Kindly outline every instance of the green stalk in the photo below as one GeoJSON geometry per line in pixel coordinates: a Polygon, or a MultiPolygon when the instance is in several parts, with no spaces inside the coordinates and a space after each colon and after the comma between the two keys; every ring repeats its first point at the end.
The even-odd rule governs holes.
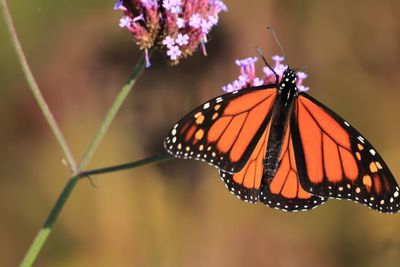
{"type": "Polygon", "coordinates": [[[164,161],[169,160],[173,158],[174,157],[166,153],[165,153],[157,155],[153,156],[140,160],[123,164],[102,168],[90,170],[85,171],[80,173],[81,178],[82,177],[88,177],[94,175],[104,174],[106,173],[118,171],[135,168],[146,165],[157,163],[164,161]]]}
{"type": "Polygon", "coordinates": [[[64,188],[44,223],[42,227],[37,234],[32,244],[27,252],[24,257],[20,265],[22,267],[32,266],[41,250],[43,246],[51,232],[52,228],[58,217],[62,209],[80,178],[80,176],[73,176],[67,183],[64,188]]]}
{"type": "Polygon", "coordinates": [[[26,254],[20,266],[32,266],[47,239],[51,232],[52,228],[58,217],[62,209],[69,197],[71,193],[80,179],[94,175],[102,174],[131,168],[135,168],[160,162],[168,160],[173,158],[171,155],[164,153],[150,157],[140,160],[124,164],[103,168],[85,171],[69,179],[63,190],[60,195],[44,223],[42,227],[35,238],[30,248],[26,254]]]}
{"type": "Polygon", "coordinates": [[[20,42],[18,38],[6,0],[2,0],[0,1],[2,8],[4,17],[11,42],[15,50],[19,62],[23,71],[24,75],[31,90],[37,103],[41,110],[45,119],[62,150],[66,160],[69,168],[72,173],[77,170],[76,163],[69,148],[65,139],[57,123],[44,98],[33,75],[25,56],[20,42]]]}
{"type": "Polygon", "coordinates": [[[24,258],[20,266],[25,267],[30,266],[34,263],[48,238],[52,230],[52,226],[53,226],[70,195],[79,180],[82,176],[78,173],[85,168],[91,159],[99,143],[109,127],[117,112],[126,98],[145,66],[145,55],[143,53],[136,65],[132,74],[127,83],[122,87],[120,92],[117,96],[105,117],[99,129],[96,133],[82,159],[77,169],[67,183],[45,222],[33,241],[24,258]]]}
{"type": "Polygon", "coordinates": [[[138,77],[144,69],[145,65],[145,54],[143,53],[135,67],[131,76],[126,84],[122,87],[120,92],[117,96],[99,128],[91,142],[82,159],[78,167],[78,170],[83,170],[87,165],[91,159],[97,147],[101,140],[104,136],[115,116],[118,111],[135,83],[138,77]]]}

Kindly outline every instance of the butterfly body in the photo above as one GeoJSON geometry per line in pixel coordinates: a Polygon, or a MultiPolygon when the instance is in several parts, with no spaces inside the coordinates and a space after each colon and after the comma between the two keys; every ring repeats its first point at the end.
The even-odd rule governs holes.
{"type": "Polygon", "coordinates": [[[361,203],[380,212],[394,213],[400,210],[400,190],[391,172],[381,157],[367,140],[347,122],[328,108],[307,94],[299,90],[296,81],[296,72],[288,68],[283,73],[281,80],[274,83],[242,89],[210,100],[183,117],[170,131],[164,143],[166,150],[175,157],[190,158],[205,161],[219,169],[221,178],[230,192],[242,200],[252,203],[260,201],[270,207],[287,211],[309,210],[323,203],[330,198],[346,199],[361,203]]]}
{"type": "Polygon", "coordinates": [[[283,74],[282,80],[278,86],[277,97],[272,109],[271,128],[268,139],[267,152],[264,163],[265,171],[265,177],[270,181],[272,180],[279,166],[279,161],[285,134],[288,127],[288,118],[293,108],[294,101],[293,101],[298,93],[296,85],[296,73],[288,68],[283,74]]]}

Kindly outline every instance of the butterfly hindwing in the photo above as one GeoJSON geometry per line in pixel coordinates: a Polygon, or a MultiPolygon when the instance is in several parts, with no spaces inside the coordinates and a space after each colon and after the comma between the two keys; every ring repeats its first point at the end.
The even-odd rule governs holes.
{"type": "Polygon", "coordinates": [[[257,203],[264,173],[264,163],[266,152],[267,145],[270,129],[271,123],[269,123],[266,129],[259,140],[250,157],[241,171],[232,174],[223,170],[220,170],[220,174],[221,178],[224,182],[229,191],[240,199],[252,203],[257,203]]]}
{"type": "Polygon", "coordinates": [[[294,115],[291,121],[293,128],[293,143],[300,181],[304,189],[310,193],[325,197],[347,199],[367,205],[371,208],[383,212],[397,212],[400,208],[399,188],[392,174],[380,155],[364,137],[346,121],[316,100],[308,95],[301,92],[295,104],[294,115]]]}
{"type": "Polygon", "coordinates": [[[244,89],[212,99],[191,112],[178,122],[170,131],[165,141],[164,145],[168,152],[176,157],[193,158],[203,160],[229,173],[238,172],[242,169],[250,157],[259,140],[264,132],[271,116],[271,111],[277,91],[275,88],[269,88],[265,86],[244,89]]]}
{"type": "Polygon", "coordinates": [[[303,189],[298,177],[296,162],[292,140],[291,127],[288,127],[285,134],[280,155],[280,159],[279,166],[273,178],[269,181],[265,177],[260,194],[260,201],[272,208],[288,211],[305,211],[313,208],[325,202],[326,198],[313,195],[303,189]]]}

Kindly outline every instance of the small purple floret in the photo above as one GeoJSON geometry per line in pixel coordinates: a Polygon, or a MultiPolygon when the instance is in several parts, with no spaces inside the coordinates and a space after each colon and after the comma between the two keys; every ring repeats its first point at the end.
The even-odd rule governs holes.
{"type": "Polygon", "coordinates": [[[114,9],[115,10],[120,10],[118,9],[125,10],[125,9],[122,5],[122,0],[118,0],[116,4],[115,2],[114,9]]]}
{"type": "Polygon", "coordinates": [[[273,57],[272,55],[272,60],[274,61],[277,66],[278,64],[279,66],[280,62],[284,61],[285,58],[282,56],[278,55],[274,55],[273,57]]]}
{"type": "Polygon", "coordinates": [[[196,13],[192,15],[189,20],[189,25],[194,28],[196,28],[194,29],[200,28],[201,24],[201,18],[200,14],[196,13]]]}
{"type": "Polygon", "coordinates": [[[150,64],[148,49],[145,49],[145,66],[146,68],[150,68],[151,66],[151,62],[150,64]]]}
{"type": "Polygon", "coordinates": [[[169,48],[170,47],[175,45],[175,39],[174,39],[170,36],[166,36],[162,42],[162,44],[169,48]]]}
{"type": "Polygon", "coordinates": [[[123,17],[120,19],[119,26],[122,28],[126,27],[130,25],[131,25],[132,21],[132,19],[130,17],[126,16],[124,17],[123,17]]]}
{"type": "Polygon", "coordinates": [[[170,58],[170,59],[174,61],[175,60],[179,57],[182,53],[178,46],[176,45],[172,45],[171,47],[170,45],[168,52],[167,50],[167,54],[170,58]]]}
{"type": "Polygon", "coordinates": [[[177,18],[176,23],[178,28],[180,29],[184,28],[186,23],[184,19],[182,18],[177,18]]]}
{"type": "Polygon", "coordinates": [[[179,46],[183,46],[188,44],[189,42],[189,35],[185,34],[183,34],[179,33],[175,41],[176,41],[176,42],[179,46]]]}

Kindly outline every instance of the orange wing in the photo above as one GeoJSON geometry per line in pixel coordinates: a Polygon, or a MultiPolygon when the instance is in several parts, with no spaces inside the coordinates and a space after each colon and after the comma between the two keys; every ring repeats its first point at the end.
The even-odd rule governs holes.
{"type": "Polygon", "coordinates": [[[193,158],[206,161],[215,166],[230,173],[235,172],[239,172],[245,166],[262,136],[271,117],[271,110],[276,96],[277,90],[274,88],[258,88],[245,89],[221,96],[211,100],[192,111],[175,125],[171,130],[165,141],[164,145],[168,152],[176,157],[193,158]]]}
{"type": "Polygon", "coordinates": [[[260,201],[270,207],[287,211],[303,211],[311,209],[325,202],[327,200],[322,197],[312,195],[304,190],[300,183],[298,176],[296,165],[296,160],[294,152],[292,140],[291,127],[289,127],[286,131],[280,157],[280,163],[275,175],[271,181],[264,179],[264,183],[260,193],[260,201]]]}
{"type": "Polygon", "coordinates": [[[286,130],[285,139],[282,148],[282,152],[280,158],[280,164],[276,173],[272,180],[268,181],[265,177],[264,172],[264,163],[271,124],[270,122],[259,141],[250,158],[244,167],[240,172],[232,174],[221,170],[220,174],[228,189],[232,193],[242,200],[252,203],[256,203],[259,200],[270,207],[287,211],[308,210],[324,202],[324,198],[314,196],[307,192],[302,188],[298,179],[290,130],[286,130]]]}
{"type": "Polygon", "coordinates": [[[220,175],[226,186],[231,193],[235,195],[242,200],[252,203],[257,203],[260,191],[264,170],[264,162],[271,123],[269,123],[266,129],[259,140],[249,159],[241,171],[232,174],[221,169],[220,170],[220,175]]]}
{"type": "Polygon", "coordinates": [[[311,97],[303,93],[296,99],[295,114],[292,118],[292,125],[296,125],[293,132],[293,141],[298,170],[301,184],[306,191],[324,197],[347,199],[362,203],[376,210],[384,212],[398,212],[400,208],[399,188],[393,176],[382,158],[365,138],[345,121],[332,111],[311,97]]]}

